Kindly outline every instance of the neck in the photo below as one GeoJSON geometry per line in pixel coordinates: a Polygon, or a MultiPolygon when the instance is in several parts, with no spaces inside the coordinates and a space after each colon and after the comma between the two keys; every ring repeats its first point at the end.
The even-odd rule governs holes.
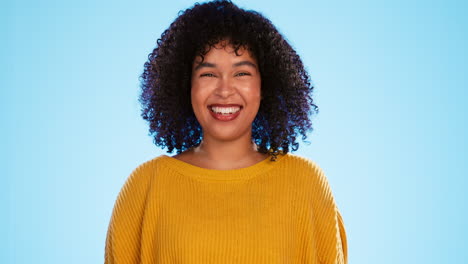
{"type": "Polygon", "coordinates": [[[253,143],[251,139],[251,135],[245,135],[247,136],[231,141],[221,141],[211,137],[205,136],[199,146],[193,149],[193,151],[198,160],[204,161],[206,167],[222,169],[228,169],[244,167],[252,165],[266,158],[267,155],[258,152],[256,144],[253,143]]]}

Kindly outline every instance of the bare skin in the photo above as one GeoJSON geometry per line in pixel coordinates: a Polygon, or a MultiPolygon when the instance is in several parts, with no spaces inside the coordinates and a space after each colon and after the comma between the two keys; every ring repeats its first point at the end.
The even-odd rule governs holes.
{"type": "Polygon", "coordinates": [[[251,142],[249,137],[249,142],[240,143],[245,147],[243,147],[237,142],[229,142],[231,143],[211,141],[206,139],[197,147],[186,151],[172,157],[179,160],[201,168],[220,170],[227,170],[243,168],[251,166],[268,158],[270,154],[265,154],[261,153],[256,150],[256,145],[251,142]]]}
{"type": "Polygon", "coordinates": [[[256,60],[251,55],[248,51],[242,48],[237,55],[231,46],[223,42],[211,49],[205,56],[204,64],[200,58],[196,58],[192,66],[191,95],[192,106],[195,114],[203,129],[203,138],[200,145],[175,156],[174,158],[193,165],[203,168],[221,170],[228,170],[249,167],[268,158],[269,154],[264,154],[257,151],[257,147],[252,141],[252,123],[258,111],[261,98],[261,79],[256,60]],[[227,122],[222,122],[212,117],[209,110],[211,104],[233,104],[241,106],[240,115],[234,120],[227,122]]]}

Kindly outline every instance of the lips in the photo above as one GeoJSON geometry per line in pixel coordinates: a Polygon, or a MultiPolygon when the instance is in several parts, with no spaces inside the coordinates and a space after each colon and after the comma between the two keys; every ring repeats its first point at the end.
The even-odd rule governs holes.
{"type": "Polygon", "coordinates": [[[243,107],[241,105],[235,104],[213,104],[208,106],[208,109],[213,118],[214,118],[219,121],[231,121],[235,119],[240,113],[243,107]]]}
{"type": "Polygon", "coordinates": [[[233,103],[227,104],[222,104],[216,103],[214,104],[210,104],[209,107],[215,106],[224,107],[233,107],[237,106],[238,107],[242,107],[242,105],[240,104],[231,104],[233,103]]]}
{"type": "Polygon", "coordinates": [[[219,114],[233,114],[239,111],[242,107],[243,106],[233,104],[225,105],[215,104],[217,105],[210,105],[209,108],[212,111],[219,114]]]}

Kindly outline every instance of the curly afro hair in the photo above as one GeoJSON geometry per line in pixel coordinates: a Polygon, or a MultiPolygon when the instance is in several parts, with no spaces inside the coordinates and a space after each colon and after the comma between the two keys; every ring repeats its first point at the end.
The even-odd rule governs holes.
{"type": "Polygon", "coordinates": [[[313,86],[300,58],[296,52],[288,43],[269,20],[256,11],[245,10],[238,7],[230,1],[219,0],[201,4],[196,3],[193,7],[181,12],[168,29],[164,31],[144,66],[144,71],[140,77],[141,85],[141,92],[139,100],[142,105],[142,116],[150,125],[149,135],[153,136],[155,145],[168,149],[167,153],[172,153],[175,148],[178,154],[200,144],[203,136],[202,129],[193,112],[190,97],[192,65],[196,56],[203,57],[216,43],[227,39],[237,52],[240,47],[246,47],[257,60],[261,78],[261,88],[262,98],[258,113],[252,125],[252,140],[257,144],[259,153],[270,153],[273,159],[281,152],[297,151],[299,145],[296,140],[299,134],[305,141],[307,132],[312,131],[311,115],[318,112],[318,108],[313,102],[312,96],[313,86]]]}

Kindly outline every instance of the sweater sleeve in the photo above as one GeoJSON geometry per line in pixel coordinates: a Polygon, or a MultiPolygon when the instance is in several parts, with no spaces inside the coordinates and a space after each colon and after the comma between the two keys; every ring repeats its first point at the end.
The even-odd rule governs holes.
{"type": "Polygon", "coordinates": [[[313,179],[312,192],[314,195],[312,201],[314,205],[313,207],[316,213],[315,218],[317,240],[319,244],[319,253],[322,263],[347,264],[347,238],[343,219],[339,211],[328,180],[320,166],[318,164],[312,161],[310,162],[314,177],[310,177],[313,179]]]}
{"type": "Polygon", "coordinates": [[[344,226],[344,222],[342,217],[339,211],[337,209],[337,219],[339,228],[339,232],[341,241],[342,250],[343,254],[344,262],[346,264],[348,263],[348,257],[347,238],[346,231],[344,226]]]}
{"type": "Polygon", "coordinates": [[[127,179],[119,193],[116,200],[108,228],[105,245],[105,253],[104,264],[125,263],[138,263],[140,255],[140,242],[142,222],[148,190],[151,173],[151,164],[147,161],[135,169],[127,179]]]}

